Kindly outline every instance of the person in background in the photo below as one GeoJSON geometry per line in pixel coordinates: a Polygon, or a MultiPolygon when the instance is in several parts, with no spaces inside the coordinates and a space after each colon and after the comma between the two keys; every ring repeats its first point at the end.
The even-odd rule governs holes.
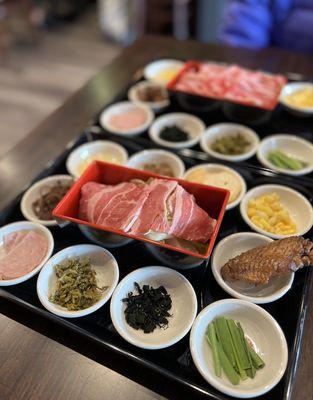
{"type": "Polygon", "coordinates": [[[313,0],[229,0],[224,13],[221,31],[219,37],[222,42],[233,46],[253,48],[258,49],[273,46],[299,51],[313,53],[313,0]]]}

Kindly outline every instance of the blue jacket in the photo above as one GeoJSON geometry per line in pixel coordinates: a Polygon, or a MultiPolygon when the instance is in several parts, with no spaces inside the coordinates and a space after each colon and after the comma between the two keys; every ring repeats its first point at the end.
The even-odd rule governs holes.
{"type": "Polygon", "coordinates": [[[307,52],[313,52],[313,0],[229,0],[224,17],[220,37],[222,42],[235,46],[255,48],[261,48],[269,46],[276,46],[289,49],[307,52]]]}

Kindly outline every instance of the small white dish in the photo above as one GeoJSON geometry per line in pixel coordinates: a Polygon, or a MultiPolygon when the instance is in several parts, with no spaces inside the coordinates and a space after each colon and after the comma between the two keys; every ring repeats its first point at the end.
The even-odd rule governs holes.
{"type": "Polygon", "coordinates": [[[37,217],[33,210],[32,205],[41,195],[43,189],[47,187],[51,187],[59,182],[63,184],[67,184],[71,185],[74,181],[72,176],[68,175],[53,175],[38,181],[29,188],[24,194],[21,200],[20,206],[23,216],[28,220],[34,222],[39,223],[46,226],[57,226],[57,221],[53,219],[51,220],[42,220],[37,217]]]}
{"type": "Polygon", "coordinates": [[[272,242],[272,239],[266,236],[260,234],[249,232],[240,232],[228,236],[219,242],[215,248],[211,260],[211,266],[213,274],[217,282],[227,293],[236,298],[258,304],[263,304],[272,302],[280,298],[291,288],[294,278],[294,272],[290,272],[289,274],[271,279],[267,285],[255,285],[240,281],[230,282],[226,281],[222,278],[221,271],[222,267],[231,259],[249,250],[272,242]]]}
{"type": "Polygon", "coordinates": [[[197,310],[197,299],[193,287],[185,277],[173,269],[159,266],[147,266],[149,267],[140,268],[127,275],[118,285],[111,299],[110,311],[113,324],[118,333],[128,342],[140,348],[153,350],[166,348],[176,343],[188,333],[196,316],[197,310]],[[129,292],[134,292],[134,282],[136,282],[142,287],[143,284],[147,284],[155,288],[163,285],[171,297],[172,301],[172,307],[169,313],[173,315],[168,318],[169,323],[167,329],[157,328],[152,332],[147,334],[140,330],[136,330],[127,324],[124,313],[126,307],[122,300],[126,297],[129,292]]]}
{"type": "Polygon", "coordinates": [[[154,81],[160,83],[165,84],[172,80],[174,77],[181,69],[184,65],[184,62],[178,60],[170,59],[162,59],[149,63],[144,69],[144,75],[145,79],[154,81]],[[170,73],[168,77],[167,75],[163,77],[159,75],[167,71],[171,71],[174,73],[170,73]]]}
{"type": "Polygon", "coordinates": [[[148,129],[154,119],[154,114],[152,110],[146,105],[141,103],[137,103],[128,101],[122,101],[114,104],[108,107],[101,113],[99,118],[99,122],[103,129],[111,133],[120,135],[126,137],[134,137],[139,135],[148,129]],[[145,115],[145,119],[143,123],[137,127],[125,130],[120,130],[114,127],[110,122],[112,116],[134,111],[134,110],[138,109],[142,111],[145,115]]]}
{"type": "Polygon", "coordinates": [[[131,87],[128,92],[128,99],[133,102],[146,105],[151,108],[155,112],[159,112],[169,106],[170,102],[169,97],[167,90],[163,85],[156,82],[148,81],[141,81],[131,87]],[[156,88],[162,91],[168,97],[163,100],[157,101],[149,101],[151,102],[141,100],[140,96],[140,92],[151,89],[156,88]]]}
{"type": "Polygon", "coordinates": [[[0,251],[3,244],[3,240],[4,236],[9,234],[15,232],[23,230],[33,230],[38,233],[44,236],[48,243],[48,248],[45,256],[41,263],[35,268],[27,274],[17,278],[8,280],[0,280],[0,286],[9,286],[18,284],[26,281],[31,278],[39,272],[47,260],[50,258],[54,248],[54,240],[52,235],[48,228],[40,224],[32,222],[26,221],[21,221],[13,223],[3,226],[0,230],[0,251]]]}
{"type": "Polygon", "coordinates": [[[313,107],[307,108],[292,105],[287,101],[286,100],[286,96],[290,95],[302,89],[309,88],[313,89],[313,84],[309,82],[292,82],[294,83],[289,83],[285,85],[281,92],[279,101],[291,114],[302,117],[308,117],[313,116],[313,107]]]}
{"type": "Polygon", "coordinates": [[[211,126],[207,128],[202,136],[200,143],[200,146],[202,150],[214,158],[229,161],[237,162],[246,160],[252,157],[256,152],[259,145],[259,138],[255,131],[246,126],[238,124],[230,123],[218,123],[211,126]],[[250,143],[247,149],[243,154],[237,155],[227,155],[219,153],[215,151],[211,148],[212,143],[217,139],[227,136],[232,136],[238,133],[245,137],[250,143]]]}
{"type": "Polygon", "coordinates": [[[37,284],[37,294],[42,305],[49,311],[56,315],[67,318],[72,318],[81,317],[93,313],[105,304],[110,298],[118,282],[119,276],[119,271],[117,262],[111,253],[107,250],[99,246],[87,244],[82,244],[65,248],[53,256],[43,267],[38,277],[37,284]],[[66,260],[73,258],[88,257],[90,258],[92,268],[96,271],[97,282],[99,287],[109,286],[102,294],[100,300],[90,307],[77,311],[70,311],[63,307],[49,301],[49,297],[53,292],[56,285],[57,279],[54,268],[55,265],[66,262],[66,260]]]}
{"type": "Polygon", "coordinates": [[[273,184],[262,185],[257,186],[247,192],[240,205],[240,212],[242,217],[246,223],[253,230],[274,239],[281,239],[292,235],[281,235],[268,232],[255,225],[247,215],[247,209],[249,200],[253,199],[275,192],[279,195],[281,204],[289,213],[297,227],[297,232],[293,235],[298,236],[303,235],[310,230],[313,224],[313,208],[309,201],[300,193],[286,186],[273,184]]]}
{"type": "MultiPolygon", "coordinates": [[[[208,171],[214,172],[225,171],[231,173],[235,178],[238,182],[241,188],[239,193],[236,199],[231,202],[227,203],[226,210],[228,210],[232,209],[238,205],[241,201],[246,192],[247,189],[245,180],[243,178],[238,172],[231,168],[223,165],[221,164],[209,163],[211,164],[200,164],[196,166],[189,168],[186,172],[183,178],[184,179],[188,181],[188,176],[192,173],[200,169],[204,169],[208,171]]],[[[204,183],[202,182],[197,182],[200,183],[204,183]]]]}
{"type": "Polygon", "coordinates": [[[81,224],[78,225],[78,226],[83,235],[89,240],[95,244],[102,247],[109,248],[116,248],[124,246],[134,241],[134,239],[115,234],[113,233],[107,232],[81,224]]]}
{"type": "Polygon", "coordinates": [[[102,140],[96,140],[98,141],[89,142],[82,145],[74,149],[69,155],[66,161],[66,166],[67,170],[73,177],[77,179],[81,175],[80,168],[81,164],[85,162],[85,160],[89,158],[102,153],[112,155],[116,161],[116,163],[121,165],[125,165],[128,159],[128,153],[126,149],[122,146],[112,141],[102,140]]]}
{"type": "Polygon", "coordinates": [[[205,130],[205,126],[201,119],[190,114],[186,113],[178,113],[169,113],[161,116],[157,118],[151,126],[149,130],[149,136],[151,140],[159,145],[170,148],[177,149],[186,148],[191,147],[197,144],[200,140],[205,130]],[[190,138],[188,140],[180,142],[173,142],[162,139],[160,135],[163,129],[172,126],[176,126],[180,128],[188,133],[190,138]]]}
{"type": "Polygon", "coordinates": [[[257,157],[260,163],[267,168],[269,168],[278,172],[290,175],[296,176],[308,174],[313,171],[313,145],[308,141],[298,137],[294,135],[280,134],[276,134],[267,137],[261,141],[259,148],[257,152],[257,157]],[[299,170],[291,170],[285,169],[278,167],[268,160],[268,153],[275,150],[280,150],[290,156],[303,162],[307,163],[307,166],[299,170]]]}
{"type": "Polygon", "coordinates": [[[138,152],[131,156],[127,162],[127,166],[131,168],[142,169],[143,164],[156,164],[165,163],[170,166],[172,171],[175,178],[181,178],[183,175],[185,170],[185,166],[182,160],[176,155],[172,152],[160,149],[149,149],[151,150],[146,150],[138,152]]]}
{"type": "Polygon", "coordinates": [[[259,306],[246,301],[233,299],[227,299],[215,302],[203,309],[196,319],[193,325],[190,336],[190,344],[191,354],[196,367],[204,379],[215,388],[225,394],[238,398],[253,398],[264,394],[268,392],[277,385],[283,376],[287,366],[288,356],[288,349],[286,340],[283,331],[277,322],[269,313],[259,306]],[[264,361],[265,365],[263,369],[257,371],[255,378],[242,381],[237,385],[232,385],[223,372],[221,377],[218,377],[214,374],[212,352],[209,345],[206,340],[205,335],[209,323],[219,316],[224,316],[233,319],[241,324],[247,338],[251,340],[256,350],[264,361]]]}

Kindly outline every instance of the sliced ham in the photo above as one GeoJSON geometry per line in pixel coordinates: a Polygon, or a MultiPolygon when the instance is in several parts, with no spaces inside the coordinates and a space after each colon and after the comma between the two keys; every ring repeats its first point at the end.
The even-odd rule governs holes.
{"type": "Polygon", "coordinates": [[[26,275],[37,267],[42,261],[47,253],[48,247],[47,239],[42,235],[32,230],[30,231],[23,231],[16,233],[7,235],[4,239],[5,254],[0,260],[0,279],[7,280],[17,278],[26,275]]]}
{"type": "Polygon", "coordinates": [[[155,238],[155,233],[163,234],[168,237],[172,236],[187,240],[205,243],[212,234],[215,222],[208,214],[197,205],[194,197],[174,181],[163,179],[154,179],[147,183],[139,182],[126,182],[115,185],[104,185],[93,182],[89,182],[82,187],[79,214],[80,218],[108,228],[112,228],[138,235],[151,235],[155,238]]]}

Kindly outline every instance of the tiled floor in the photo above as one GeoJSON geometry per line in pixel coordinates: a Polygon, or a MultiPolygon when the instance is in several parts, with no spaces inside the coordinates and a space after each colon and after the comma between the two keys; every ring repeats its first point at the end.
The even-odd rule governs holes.
{"type": "Polygon", "coordinates": [[[72,24],[66,25],[43,35],[38,45],[21,47],[12,49],[6,58],[0,65],[0,158],[6,153],[34,127],[57,107],[74,91],[82,85],[97,71],[103,66],[108,63],[121,51],[120,47],[105,40],[101,34],[97,21],[96,11],[92,9],[88,13],[72,24]]]}

